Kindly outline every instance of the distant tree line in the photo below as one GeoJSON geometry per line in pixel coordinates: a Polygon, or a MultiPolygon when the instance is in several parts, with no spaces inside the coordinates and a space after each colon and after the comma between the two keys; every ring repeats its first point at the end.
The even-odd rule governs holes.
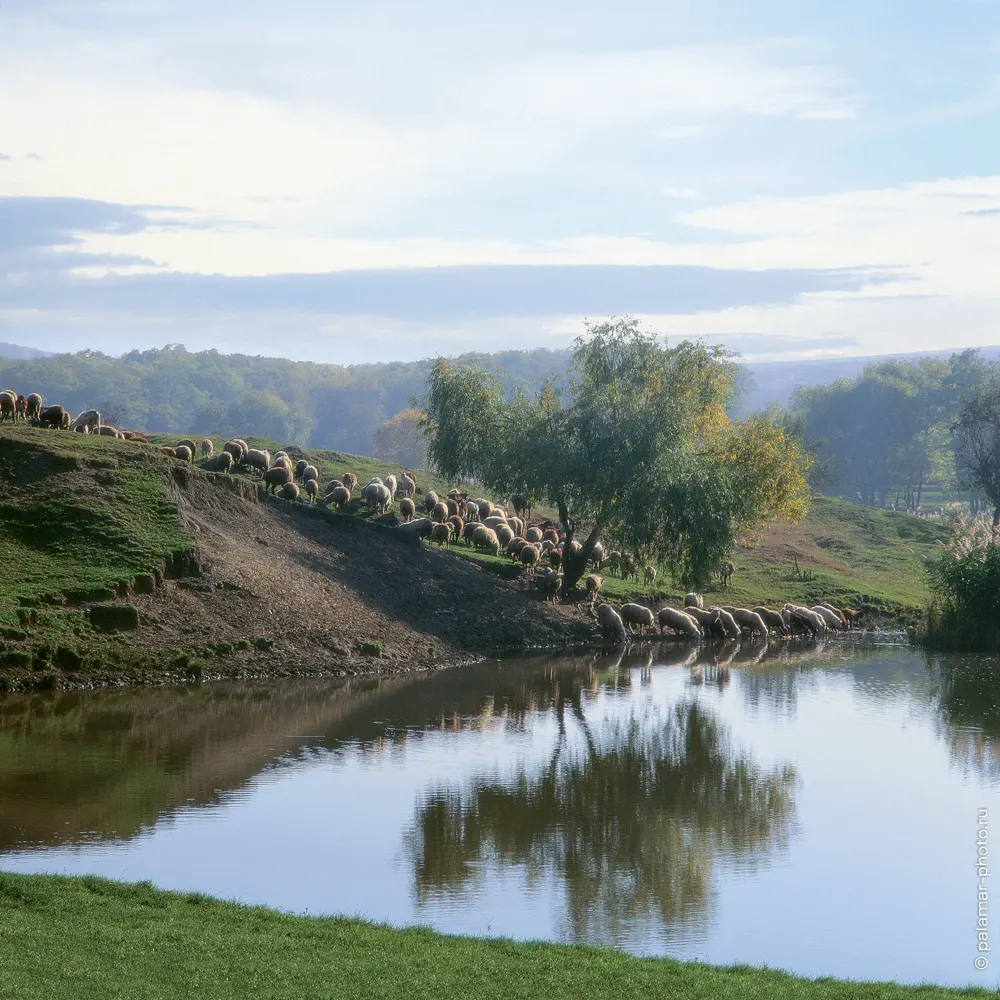
{"type": "MultiPolygon", "coordinates": [[[[376,450],[399,457],[402,465],[418,464],[423,450],[412,441],[412,420],[390,421],[422,398],[433,361],[345,366],[207,351],[192,353],[179,344],[158,349],[130,352],[118,358],[90,351],[2,363],[2,388],[41,393],[46,403],[60,403],[74,413],[95,406],[109,423],[145,431],[202,434],[263,435],[277,441],[366,455],[376,450]]],[[[534,350],[462,355],[455,364],[490,371],[502,369],[501,382],[506,392],[538,385],[547,378],[564,383],[570,351],[534,350]]]]}
{"type": "Polygon", "coordinates": [[[969,425],[962,426],[970,403],[1000,375],[1000,365],[983,360],[978,351],[968,350],[953,354],[947,361],[924,357],[915,362],[892,360],[870,364],[855,378],[796,389],[788,411],[776,415],[816,458],[810,472],[810,485],[822,492],[842,495],[873,506],[893,505],[912,510],[922,505],[929,487],[951,492],[972,491],[974,508],[978,501],[990,502],[981,480],[972,475],[969,425]]]}

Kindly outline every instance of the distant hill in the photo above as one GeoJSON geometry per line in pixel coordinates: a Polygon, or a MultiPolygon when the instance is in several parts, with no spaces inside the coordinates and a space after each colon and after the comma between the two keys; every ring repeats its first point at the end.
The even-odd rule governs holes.
{"type": "MultiPolygon", "coordinates": [[[[758,363],[745,365],[749,377],[744,381],[742,398],[737,409],[740,415],[763,409],[775,403],[787,405],[795,389],[800,386],[828,384],[842,378],[854,378],[869,364],[892,359],[912,362],[924,357],[946,359],[961,349],[948,349],[937,351],[862,357],[758,363]]],[[[1000,347],[985,347],[977,349],[985,360],[1000,361],[1000,347]]]]}
{"type": "Polygon", "coordinates": [[[32,348],[8,343],[4,342],[0,342],[0,358],[13,361],[47,357],[53,356],[50,352],[46,352],[32,348]]]}

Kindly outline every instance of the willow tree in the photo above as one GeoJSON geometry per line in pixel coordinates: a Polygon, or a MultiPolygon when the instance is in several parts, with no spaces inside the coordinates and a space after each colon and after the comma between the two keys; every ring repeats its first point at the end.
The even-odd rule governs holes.
{"type": "Polygon", "coordinates": [[[688,340],[670,348],[629,317],[591,326],[575,345],[572,379],[564,393],[547,382],[533,398],[521,391],[506,399],[499,379],[490,373],[457,367],[442,358],[435,363],[428,382],[426,430],[431,461],[447,476],[475,480],[499,494],[521,491],[556,508],[567,535],[564,589],[568,592],[578,583],[597,540],[634,549],[648,557],[668,560],[676,577],[686,585],[703,584],[732,551],[738,538],[774,518],[801,519],[806,509],[806,461],[797,444],[765,418],[732,424],[724,412],[733,392],[735,367],[726,351],[688,340]],[[569,553],[569,543],[577,538],[583,545],[576,557],[569,553]]]}

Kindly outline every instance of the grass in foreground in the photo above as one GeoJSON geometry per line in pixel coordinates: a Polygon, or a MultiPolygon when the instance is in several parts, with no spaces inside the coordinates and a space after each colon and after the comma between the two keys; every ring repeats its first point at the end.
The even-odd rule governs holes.
{"type": "Polygon", "coordinates": [[[270,910],[221,902],[199,895],[166,893],[146,884],[127,885],[101,879],[0,874],[0,996],[7,998],[115,997],[150,998],[193,996],[217,998],[424,998],[569,998],[646,997],[886,1000],[909,997],[987,997],[990,991],[796,978],[779,972],[742,967],[723,968],[663,959],[638,959],[612,950],[442,936],[423,929],[395,930],[354,920],[295,917],[270,910]]]}

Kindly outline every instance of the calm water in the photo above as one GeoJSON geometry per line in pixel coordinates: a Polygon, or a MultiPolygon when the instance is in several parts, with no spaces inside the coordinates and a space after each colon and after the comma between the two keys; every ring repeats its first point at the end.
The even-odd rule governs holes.
{"type": "MultiPolygon", "coordinates": [[[[973,659],[929,659],[904,647],[832,644],[701,658],[674,647],[586,657],[508,661],[418,678],[343,683],[310,681],[251,686],[209,685],[170,690],[0,697],[0,866],[9,870],[104,874],[305,912],[357,914],[398,924],[425,923],[444,931],[610,944],[639,953],[769,965],[805,974],[995,985],[1000,979],[1000,940],[986,972],[976,971],[976,814],[985,807],[995,828],[993,868],[1000,869],[1000,663],[973,659]]],[[[1000,927],[1000,878],[992,918],[1000,927]]]]}

